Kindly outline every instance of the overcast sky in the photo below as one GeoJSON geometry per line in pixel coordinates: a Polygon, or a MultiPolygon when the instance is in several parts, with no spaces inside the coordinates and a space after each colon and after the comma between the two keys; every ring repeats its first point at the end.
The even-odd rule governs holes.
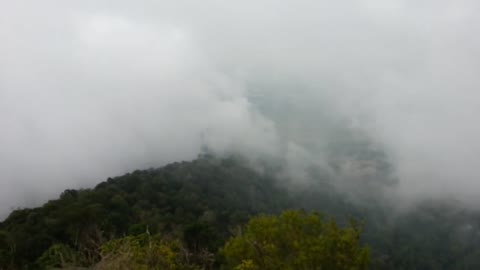
{"type": "Polygon", "coordinates": [[[279,156],[289,161],[292,167],[306,163],[326,164],[324,151],[342,136],[354,139],[360,134],[387,154],[398,180],[396,190],[405,197],[432,196],[452,196],[470,202],[480,195],[480,126],[477,118],[480,113],[480,1],[419,0],[267,1],[45,1],[0,0],[0,216],[14,208],[37,204],[68,188],[90,187],[106,178],[140,168],[157,167],[172,161],[193,159],[205,144],[216,151],[236,151],[255,156],[279,156]]]}

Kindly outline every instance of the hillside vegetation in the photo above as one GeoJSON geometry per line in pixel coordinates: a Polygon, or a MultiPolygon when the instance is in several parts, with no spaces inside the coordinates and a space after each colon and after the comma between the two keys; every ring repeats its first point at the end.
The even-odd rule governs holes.
{"type": "Polygon", "coordinates": [[[217,158],[206,155],[189,162],[174,163],[161,168],[137,171],[119,177],[111,178],[91,189],[77,190],[65,190],[58,199],[50,201],[38,208],[14,210],[0,225],[0,269],[45,269],[71,266],[101,269],[311,269],[315,265],[331,265],[326,269],[364,269],[368,266],[372,269],[480,269],[480,216],[477,212],[466,210],[455,204],[432,202],[420,203],[414,210],[392,217],[388,208],[379,200],[360,206],[355,204],[322,180],[304,187],[293,189],[273,176],[268,169],[258,174],[238,158],[217,158]],[[284,211],[288,209],[302,209],[303,211],[284,211]],[[306,214],[312,211],[326,215],[306,214]],[[370,246],[370,253],[365,247],[370,246]]]}

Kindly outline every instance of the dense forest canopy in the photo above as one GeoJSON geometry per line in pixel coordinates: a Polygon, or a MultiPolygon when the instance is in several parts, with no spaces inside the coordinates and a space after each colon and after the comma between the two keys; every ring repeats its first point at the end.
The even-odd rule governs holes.
{"type": "MultiPolygon", "coordinates": [[[[360,205],[352,203],[348,196],[319,180],[302,188],[290,189],[284,180],[275,178],[274,170],[266,168],[260,172],[251,168],[246,161],[236,157],[222,158],[202,154],[198,159],[188,162],[177,162],[158,169],[138,170],[119,177],[110,178],[91,189],[65,190],[58,199],[49,201],[41,207],[15,210],[0,225],[0,269],[41,269],[53,263],[58,267],[61,260],[83,267],[110,263],[101,256],[108,250],[114,251],[137,248],[141,258],[149,258],[149,252],[159,252],[174,261],[181,250],[189,251],[188,262],[204,269],[219,269],[235,262],[242,263],[238,254],[249,241],[238,238],[226,246],[227,240],[234,236],[237,229],[258,214],[278,214],[285,210],[294,208],[306,211],[318,211],[334,218],[340,227],[349,226],[349,219],[353,218],[362,224],[363,232],[359,242],[352,245],[369,245],[371,252],[370,269],[478,269],[480,261],[480,213],[463,208],[459,205],[426,201],[403,213],[392,215],[393,208],[386,203],[360,205]],[[150,241],[158,246],[158,250],[143,250],[141,243],[145,243],[145,234],[158,237],[150,241]],[[231,259],[226,261],[225,254],[231,259]]],[[[258,219],[246,227],[245,235],[256,235],[258,224],[271,222],[281,224],[283,220],[258,219]]],[[[244,267],[259,267],[255,258],[246,254],[244,267]]],[[[286,238],[282,239],[277,234],[278,246],[293,244],[286,238]]],[[[269,255],[272,261],[286,252],[279,250],[269,255]]],[[[308,242],[307,249],[315,250],[315,242],[308,242]]]]}

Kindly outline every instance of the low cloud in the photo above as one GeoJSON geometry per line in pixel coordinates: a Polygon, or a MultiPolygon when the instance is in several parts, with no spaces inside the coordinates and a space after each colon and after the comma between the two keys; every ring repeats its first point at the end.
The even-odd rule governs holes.
{"type": "Polygon", "coordinates": [[[280,158],[286,161],[293,178],[299,178],[311,166],[321,167],[340,180],[359,178],[375,183],[386,179],[402,197],[451,196],[472,204],[480,186],[477,169],[480,165],[480,130],[474,117],[480,113],[479,79],[480,41],[477,37],[480,25],[477,14],[480,6],[476,1],[374,1],[274,1],[229,3],[218,1],[185,2],[147,1],[132,3],[128,1],[84,1],[73,4],[50,0],[40,2],[16,1],[5,3],[0,13],[0,124],[0,214],[5,214],[12,208],[36,204],[53,197],[64,189],[91,186],[106,178],[139,168],[156,167],[173,161],[194,158],[205,145],[218,152],[237,151],[247,154],[280,158]]]}

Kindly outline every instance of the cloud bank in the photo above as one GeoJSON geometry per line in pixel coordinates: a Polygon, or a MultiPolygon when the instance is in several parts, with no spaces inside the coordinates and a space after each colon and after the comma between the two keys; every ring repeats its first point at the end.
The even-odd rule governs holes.
{"type": "Polygon", "coordinates": [[[281,157],[290,165],[293,178],[310,165],[325,167],[339,179],[376,178],[384,156],[396,181],[395,190],[405,198],[428,196],[451,196],[467,202],[474,202],[479,190],[480,144],[480,128],[475,122],[480,110],[480,80],[477,75],[480,65],[479,13],[480,5],[475,1],[402,1],[398,0],[340,1],[243,1],[236,3],[221,1],[83,1],[76,3],[49,0],[34,3],[30,1],[4,1],[0,14],[0,213],[4,216],[11,208],[37,204],[65,189],[91,186],[105,178],[139,168],[155,167],[172,161],[194,158],[205,145],[216,151],[240,151],[246,154],[281,157]]]}

